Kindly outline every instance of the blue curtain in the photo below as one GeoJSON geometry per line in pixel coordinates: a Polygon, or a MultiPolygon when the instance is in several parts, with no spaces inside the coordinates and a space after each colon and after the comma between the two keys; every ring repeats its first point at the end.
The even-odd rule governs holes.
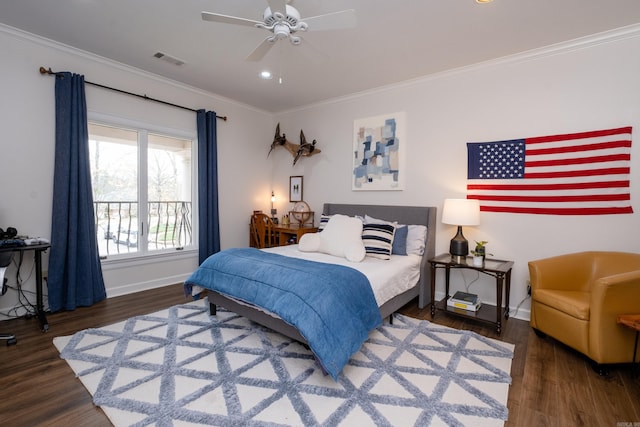
{"type": "Polygon", "coordinates": [[[52,312],[64,309],[72,310],[79,306],[89,306],[106,298],[106,294],[99,257],[95,225],[89,158],[88,133],[84,80],[83,76],[65,72],[56,74],[55,83],[56,125],[55,158],[51,240],[49,263],[48,290],[49,307],[52,312]]]}
{"type": "Polygon", "coordinates": [[[199,263],[203,262],[206,258],[220,250],[219,216],[218,203],[217,153],[217,134],[216,113],[212,111],[198,110],[197,115],[198,149],[198,167],[199,237],[199,263]]]}

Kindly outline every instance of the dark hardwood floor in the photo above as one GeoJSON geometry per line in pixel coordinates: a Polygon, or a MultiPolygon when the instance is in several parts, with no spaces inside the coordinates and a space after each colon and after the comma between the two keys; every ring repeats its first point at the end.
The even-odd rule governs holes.
{"type": "MultiPolygon", "coordinates": [[[[181,284],[167,287],[109,299],[91,307],[47,315],[50,327],[47,333],[40,332],[37,319],[22,319],[0,322],[0,330],[14,332],[18,339],[18,345],[6,347],[0,344],[0,426],[110,426],[109,421],[99,408],[94,406],[90,396],[52,344],[54,336],[67,335],[89,327],[101,327],[136,315],[150,313],[169,306],[190,301],[183,296],[181,284]]],[[[437,313],[434,322],[452,327],[472,330],[483,335],[516,344],[511,374],[513,379],[508,398],[509,418],[505,426],[608,426],[615,427],[640,425],[640,376],[633,377],[631,365],[618,365],[611,367],[609,377],[598,377],[583,356],[549,338],[541,339],[532,332],[527,322],[512,318],[505,323],[502,335],[498,337],[492,326],[437,313]]],[[[414,317],[430,320],[429,309],[419,310],[415,302],[403,308],[401,313],[414,317]]]]}

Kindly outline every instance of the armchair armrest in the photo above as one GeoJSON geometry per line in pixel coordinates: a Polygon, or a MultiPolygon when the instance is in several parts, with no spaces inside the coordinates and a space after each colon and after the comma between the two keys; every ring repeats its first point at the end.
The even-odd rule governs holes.
{"type": "Polygon", "coordinates": [[[591,297],[591,312],[590,321],[596,321],[596,325],[611,321],[610,323],[615,324],[617,315],[637,313],[640,309],[640,270],[637,270],[601,278],[596,280],[592,288],[591,297]]]}
{"type": "Polygon", "coordinates": [[[640,308],[640,270],[637,270],[601,278],[594,282],[591,297],[590,328],[589,332],[590,352],[593,359],[603,363],[610,362],[607,358],[614,354],[624,354],[630,351],[630,345],[632,332],[616,323],[617,315],[637,313],[640,308]]]}

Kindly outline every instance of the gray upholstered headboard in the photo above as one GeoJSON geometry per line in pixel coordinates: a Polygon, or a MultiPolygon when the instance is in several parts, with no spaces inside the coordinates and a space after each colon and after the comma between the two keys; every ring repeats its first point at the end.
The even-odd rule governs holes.
{"type": "Polygon", "coordinates": [[[436,223],[437,207],[401,206],[375,205],[361,205],[325,203],[323,209],[323,214],[327,215],[342,214],[351,216],[358,215],[363,216],[366,214],[372,217],[389,221],[396,221],[400,224],[408,224],[425,225],[427,228],[427,239],[424,254],[421,263],[421,268],[419,306],[421,308],[425,307],[430,301],[430,265],[427,260],[435,257],[436,223]]]}

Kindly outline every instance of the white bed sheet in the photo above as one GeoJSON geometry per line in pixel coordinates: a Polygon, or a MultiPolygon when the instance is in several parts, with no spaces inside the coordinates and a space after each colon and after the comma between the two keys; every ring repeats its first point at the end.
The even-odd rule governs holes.
{"type": "Polygon", "coordinates": [[[395,296],[400,294],[415,286],[420,276],[420,265],[422,257],[418,255],[392,255],[390,260],[383,260],[366,256],[364,261],[358,263],[348,261],[347,259],[317,252],[303,252],[298,249],[298,245],[289,245],[263,249],[265,251],[291,257],[326,263],[343,265],[356,269],[365,275],[369,280],[377,303],[379,307],[395,296]]]}

